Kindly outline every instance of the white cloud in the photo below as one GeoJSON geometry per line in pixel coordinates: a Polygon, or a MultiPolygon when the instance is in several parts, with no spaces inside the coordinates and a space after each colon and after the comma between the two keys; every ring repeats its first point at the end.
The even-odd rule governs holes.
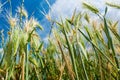
{"type": "Polygon", "coordinates": [[[44,43],[47,44],[48,44],[48,41],[49,37],[48,36],[44,38],[43,39],[44,43]]]}
{"type": "Polygon", "coordinates": [[[78,9],[76,10],[81,10],[81,0],[58,0],[52,5],[52,9],[53,10],[49,11],[52,17],[52,18],[56,19],[60,18],[60,15],[63,19],[63,17],[67,17],[71,16],[73,12],[75,9],[76,8],[78,9]]]}
{"type": "MultiPolygon", "coordinates": [[[[118,4],[119,3],[120,5],[120,0],[56,0],[56,2],[51,6],[52,8],[53,9],[48,12],[51,14],[51,15],[53,19],[57,19],[57,21],[60,17],[61,15],[63,19],[64,18],[67,18],[71,16],[72,16],[73,12],[76,7],[77,11],[83,11],[84,9],[82,7],[82,2],[87,2],[97,7],[101,12],[102,13],[104,13],[105,6],[106,8],[105,2],[112,2],[113,4],[113,2],[118,4]]],[[[108,17],[116,20],[119,19],[120,15],[120,10],[115,10],[117,9],[111,8],[109,6],[108,11],[108,17]]]]}
{"type": "Polygon", "coordinates": [[[3,48],[0,48],[0,62],[3,56],[3,52],[4,54],[3,48]]]}
{"type": "Polygon", "coordinates": [[[0,52],[4,51],[2,50],[4,49],[0,48],[0,52]]]}
{"type": "Polygon", "coordinates": [[[3,53],[3,48],[0,48],[0,53],[3,53]]]}

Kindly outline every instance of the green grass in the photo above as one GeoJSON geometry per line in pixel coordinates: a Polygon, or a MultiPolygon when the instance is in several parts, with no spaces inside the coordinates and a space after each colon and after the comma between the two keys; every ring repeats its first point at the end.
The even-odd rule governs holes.
{"type": "MultiPolygon", "coordinates": [[[[0,54],[4,54],[3,55],[0,60],[0,80],[2,79],[9,80],[120,80],[120,58],[119,60],[120,54],[120,35],[117,30],[118,30],[118,25],[119,21],[115,21],[109,20],[106,17],[108,8],[105,9],[105,14],[101,15],[100,11],[95,7],[87,3],[83,3],[84,8],[87,9],[95,15],[99,17],[100,20],[96,21],[96,22],[90,18],[89,11],[87,14],[86,12],[82,14],[80,13],[76,13],[76,10],[74,11],[73,16],[69,19],[62,20],[62,18],[60,22],[55,21],[50,18],[51,19],[48,19],[50,22],[55,24],[56,26],[52,25],[50,36],[48,36],[48,42],[46,46],[36,31],[36,29],[43,30],[42,26],[39,24],[38,20],[33,17],[32,16],[29,20],[27,16],[28,16],[27,11],[25,11],[23,7],[23,3],[22,2],[22,7],[18,8],[19,13],[20,17],[7,16],[10,27],[6,43],[5,43],[3,31],[1,31],[1,35],[3,51],[0,54]],[[25,17],[25,19],[22,18],[25,17]]],[[[105,3],[108,5],[112,7],[119,8],[119,6],[114,4],[109,3],[105,3]]]]}

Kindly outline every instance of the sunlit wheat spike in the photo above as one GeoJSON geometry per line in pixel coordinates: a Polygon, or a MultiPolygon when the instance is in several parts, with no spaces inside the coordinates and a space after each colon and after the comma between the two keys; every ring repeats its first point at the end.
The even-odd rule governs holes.
{"type": "Polygon", "coordinates": [[[113,7],[119,9],[120,9],[120,4],[118,4],[106,2],[107,5],[111,7],[113,7]]]}
{"type": "Polygon", "coordinates": [[[41,29],[42,31],[43,29],[38,20],[33,17],[31,17],[29,21],[28,18],[25,22],[24,20],[24,29],[25,31],[30,33],[33,29],[37,27],[41,29]]]}
{"type": "Polygon", "coordinates": [[[72,23],[74,19],[76,14],[76,9],[75,9],[72,16],[71,21],[72,23]]]}
{"type": "Polygon", "coordinates": [[[87,3],[83,2],[83,7],[84,7],[96,14],[99,13],[99,10],[95,7],[87,3]]]}
{"type": "Polygon", "coordinates": [[[90,21],[90,16],[86,13],[84,17],[87,22],[89,23],[90,21]]]}
{"type": "Polygon", "coordinates": [[[116,21],[113,25],[114,28],[116,28],[119,22],[120,21],[116,21]]]}
{"type": "Polygon", "coordinates": [[[40,9],[40,13],[44,15],[43,16],[48,20],[51,21],[51,18],[50,13],[46,13],[46,10],[45,12],[44,7],[42,12],[40,9]]]}
{"type": "Polygon", "coordinates": [[[51,21],[51,17],[49,13],[45,15],[46,19],[49,19],[47,20],[51,21]]]}
{"type": "Polygon", "coordinates": [[[18,20],[17,16],[14,16],[14,17],[8,14],[7,16],[7,20],[11,28],[14,28],[17,24],[17,20],[18,20]]]}
{"type": "Polygon", "coordinates": [[[21,14],[23,16],[27,18],[28,16],[28,14],[25,8],[22,6],[22,11],[20,7],[17,8],[17,12],[21,14]]]}

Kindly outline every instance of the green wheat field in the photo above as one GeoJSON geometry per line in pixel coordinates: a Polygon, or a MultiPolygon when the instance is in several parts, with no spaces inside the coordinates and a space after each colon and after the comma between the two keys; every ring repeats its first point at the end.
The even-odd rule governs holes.
{"type": "MultiPolygon", "coordinates": [[[[120,5],[110,3],[106,3],[106,5],[105,9],[104,14],[101,14],[98,8],[91,4],[84,2],[82,3],[83,9],[87,10],[87,12],[80,13],[76,12],[76,9],[75,9],[71,18],[67,18],[64,20],[61,18],[59,21],[52,19],[50,15],[44,15],[48,20],[51,24],[51,32],[49,33],[48,40],[47,44],[44,43],[41,38],[37,32],[38,30],[40,31],[45,30],[39,23],[39,22],[36,18],[32,17],[28,19],[29,14],[27,14],[27,12],[24,8],[24,2],[18,9],[18,10],[20,17],[12,17],[11,14],[7,15],[6,15],[8,23],[9,23],[10,27],[8,32],[7,33],[7,40],[5,43],[4,33],[3,35],[3,30],[1,30],[0,35],[2,41],[1,45],[2,45],[3,50],[0,54],[0,55],[4,55],[0,58],[0,80],[120,80],[120,33],[118,27],[119,29],[119,20],[114,21],[107,18],[108,9],[111,8],[115,8],[120,11],[120,5]],[[89,15],[89,12],[93,14],[95,16],[99,18],[98,20],[93,20],[91,15],[89,15]]],[[[1,4],[3,8],[5,6],[1,4]]]]}

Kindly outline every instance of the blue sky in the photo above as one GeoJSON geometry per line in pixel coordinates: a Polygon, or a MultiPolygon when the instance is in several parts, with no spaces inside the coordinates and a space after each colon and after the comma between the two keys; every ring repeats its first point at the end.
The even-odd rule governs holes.
{"type": "MultiPolygon", "coordinates": [[[[38,19],[38,20],[41,24],[41,26],[42,24],[44,28],[47,28],[43,30],[45,31],[40,33],[42,37],[46,36],[48,34],[42,34],[42,33],[50,32],[49,31],[49,26],[45,24],[49,24],[49,22],[45,19],[44,14],[43,16],[40,12],[40,9],[42,12],[44,7],[45,10],[47,14],[49,10],[49,7],[45,0],[24,0],[24,6],[27,11],[29,16],[32,15],[33,11],[34,12],[33,16],[38,19]]],[[[9,26],[5,18],[7,13],[6,14],[6,10],[8,13],[10,9],[10,5],[11,4],[7,3],[3,6],[3,9],[1,10],[3,10],[0,14],[0,30],[4,29],[4,33],[6,37],[7,33],[8,29],[9,31],[9,26]]],[[[16,13],[17,7],[21,5],[21,1],[23,0],[11,0],[12,10],[12,14],[14,15],[16,13]]],[[[51,6],[53,3],[55,3],[55,0],[48,0],[51,6]]],[[[0,0],[1,3],[3,3],[7,0],[0,0]]]]}
{"type": "MultiPolygon", "coordinates": [[[[85,11],[82,6],[82,2],[86,2],[90,3],[98,8],[101,12],[102,13],[104,13],[104,10],[106,6],[105,3],[108,2],[120,4],[120,0],[48,0],[50,4],[52,9],[50,10],[45,0],[23,0],[25,1],[24,4],[25,8],[28,12],[29,16],[30,15],[34,12],[34,17],[38,19],[43,27],[44,27],[44,31],[43,31],[39,33],[43,39],[47,41],[47,33],[49,33],[50,28],[49,24],[50,24],[46,19],[40,12],[40,10],[43,11],[43,7],[45,9],[46,13],[49,13],[53,20],[54,19],[59,20],[60,16],[62,16],[62,18],[70,18],[72,15],[75,8],[76,8],[78,12],[82,12],[85,11]]],[[[6,34],[9,28],[6,22],[4,16],[5,18],[5,10],[9,10],[10,6],[8,2],[6,5],[4,5],[2,13],[0,13],[0,30],[4,29],[5,33],[6,34]]],[[[120,20],[120,10],[109,7],[108,10],[107,17],[114,20],[120,20]]],[[[15,12],[18,6],[20,6],[22,0],[10,0],[13,2],[11,2],[12,4],[13,14],[15,14],[15,12]]],[[[96,19],[95,20],[99,17],[97,17],[93,15],[92,14],[92,19],[96,19]]],[[[7,0],[0,0],[1,3],[3,3],[7,0]]]]}

